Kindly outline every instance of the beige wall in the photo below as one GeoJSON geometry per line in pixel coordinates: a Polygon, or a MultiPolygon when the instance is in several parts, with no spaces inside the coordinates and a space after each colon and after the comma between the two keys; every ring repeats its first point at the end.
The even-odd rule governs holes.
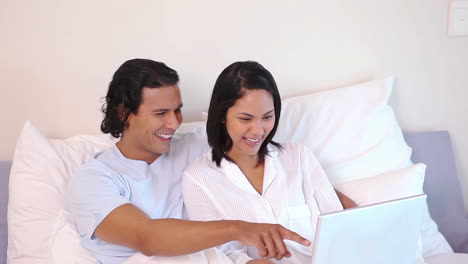
{"type": "Polygon", "coordinates": [[[30,119],[50,137],[65,137],[81,133],[97,133],[101,117],[99,98],[105,95],[106,87],[114,71],[126,59],[140,57],[161,60],[178,70],[182,78],[182,88],[186,121],[200,120],[199,112],[205,110],[215,78],[222,68],[236,60],[252,59],[259,61],[272,71],[284,97],[394,74],[398,79],[391,102],[405,131],[448,130],[452,136],[467,202],[468,195],[468,126],[464,114],[468,112],[466,101],[468,94],[468,38],[448,38],[446,33],[448,0],[405,0],[249,1],[245,0],[231,1],[175,1],[165,0],[129,1],[125,0],[101,1],[82,0],[78,1],[38,1],[0,0],[0,85],[1,89],[0,120],[2,126],[0,144],[0,159],[12,159],[16,138],[26,119],[30,119]]]}

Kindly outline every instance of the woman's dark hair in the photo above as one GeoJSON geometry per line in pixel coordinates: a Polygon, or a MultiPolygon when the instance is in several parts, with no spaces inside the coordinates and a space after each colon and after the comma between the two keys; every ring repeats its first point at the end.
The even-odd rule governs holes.
{"type": "Polygon", "coordinates": [[[232,147],[233,142],[229,136],[227,131],[225,122],[228,109],[234,105],[236,101],[244,95],[246,90],[264,89],[272,95],[274,104],[275,123],[273,128],[262,144],[258,153],[259,157],[258,164],[262,164],[268,152],[267,145],[270,143],[281,149],[281,145],[271,140],[276,132],[280,118],[281,108],[281,98],[277,86],[273,77],[270,72],[257,62],[251,61],[245,61],[243,62],[235,62],[222,71],[216,81],[212,94],[208,112],[207,127],[208,142],[212,150],[212,159],[219,168],[222,158],[232,161],[226,154],[232,147]]]}
{"type": "Polygon", "coordinates": [[[133,59],[127,61],[120,66],[113,76],[113,78],[109,85],[108,91],[102,109],[105,117],[101,123],[101,131],[104,133],[109,133],[114,137],[119,138],[122,134],[124,130],[128,125],[127,120],[130,113],[136,114],[141,103],[142,92],[143,88],[158,88],[177,84],[179,80],[177,72],[167,66],[163,63],[145,59],[133,59]]]}

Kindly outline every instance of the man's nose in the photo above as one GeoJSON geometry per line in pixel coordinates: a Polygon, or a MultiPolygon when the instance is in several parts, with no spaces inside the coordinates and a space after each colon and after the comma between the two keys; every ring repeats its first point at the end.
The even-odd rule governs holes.
{"type": "Polygon", "coordinates": [[[168,116],[168,117],[166,121],[166,127],[171,129],[176,130],[180,125],[182,121],[182,117],[180,113],[171,112],[168,116]]]}

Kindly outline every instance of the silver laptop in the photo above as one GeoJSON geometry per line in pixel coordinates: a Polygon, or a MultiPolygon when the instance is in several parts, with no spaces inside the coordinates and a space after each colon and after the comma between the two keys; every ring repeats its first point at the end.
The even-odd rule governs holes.
{"type": "Polygon", "coordinates": [[[426,195],[423,194],[386,202],[320,215],[318,220],[315,238],[313,246],[312,264],[414,264],[422,221],[424,205],[426,201],[426,195]]]}

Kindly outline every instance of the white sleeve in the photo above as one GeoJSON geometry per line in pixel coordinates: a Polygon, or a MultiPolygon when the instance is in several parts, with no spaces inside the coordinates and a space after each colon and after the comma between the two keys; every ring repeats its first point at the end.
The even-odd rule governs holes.
{"type": "Polygon", "coordinates": [[[304,166],[305,177],[304,182],[304,190],[306,190],[310,200],[313,197],[319,209],[320,213],[326,213],[336,211],[343,210],[343,208],[334,189],[319,162],[316,158],[313,152],[306,147],[301,144],[301,152],[302,166],[304,166]]]}
{"type": "Polygon", "coordinates": [[[87,170],[82,168],[75,173],[71,179],[69,184],[66,203],[66,208],[71,212],[80,235],[93,239],[95,229],[110,212],[122,205],[131,202],[121,194],[121,188],[114,178],[108,174],[95,170],[87,170]]]}
{"type": "MultiPolygon", "coordinates": [[[[211,194],[203,185],[199,183],[191,175],[187,169],[184,173],[183,182],[183,197],[188,218],[188,219],[198,221],[208,221],[223,220],[222,216],[220,215],[213,202],[215,197],[209,195],[211,194]]],[[[247,247],[236,241],[232,241],[217,247],[231,259],[234,264],[243,264],[252,259],[247,254],[247,247]]]]}
{"type": "Polygon", "coordinates": [[[233,263],[238,264],[244,264],[248,262],[248,261],[253,259],[247,255],[247,248],[239,242],[237,241],[233,241],[222,245],[218,246],[218,250],[219,249],[230,258],[233,263]]]}

